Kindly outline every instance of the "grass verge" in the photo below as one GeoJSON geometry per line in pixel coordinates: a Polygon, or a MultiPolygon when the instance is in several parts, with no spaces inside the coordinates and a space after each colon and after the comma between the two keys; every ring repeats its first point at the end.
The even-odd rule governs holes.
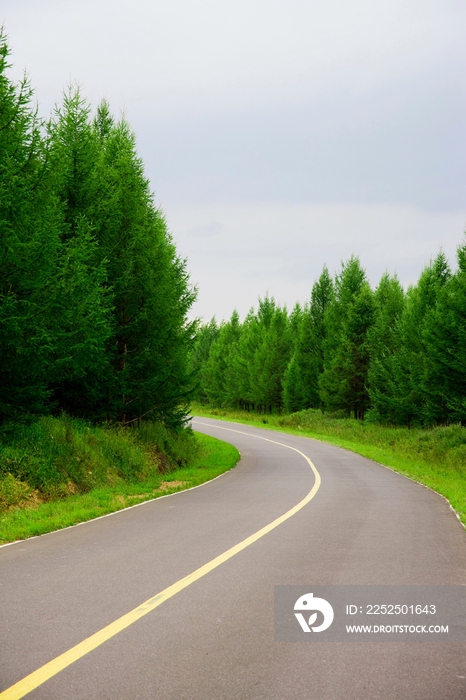
{"type": "Polygon", "coordinates": [[[464,526],[466,526],[466,428],[456,425],[426,429],[409,429],[401,427],[391,427],[361,422],[350,418],[336,418],[315,410],[302,411],[289,415],[261,415],[244,411],[228,409],[217,409],[196,405],[192,410],[194,415],[233,421],[258,427],[311,437],[350,450],[390,468],[429,487],[444,496],[455,510],[464,526]]]}
{"type": "MultiPolygon", "coordinates": [[[[239,459],[239,453],[233,446],[211,437],[195,433],[190,437],[195,442],[191,449],[192,459],[187,463],[164,472],[156,471],[153,463],[150,473],[129,481],[119,478],[112,484],[103,484],[90,489],[86,493],[56,495],[45,502],[40,502],[36,492],[36,500],[28,485],[23,486],[25,499],[22,503],[7,507],[0,511],[0,545],[10,542],[47,533],[117,511],[142,502],[199,485],[216,477],[235,466],[239,459]]],[[[139,455],[139,464],[144,463],[145,455],[139,455]]],[[[20,487],[24,484],[16,479],[15,483],[20,487]]]]}

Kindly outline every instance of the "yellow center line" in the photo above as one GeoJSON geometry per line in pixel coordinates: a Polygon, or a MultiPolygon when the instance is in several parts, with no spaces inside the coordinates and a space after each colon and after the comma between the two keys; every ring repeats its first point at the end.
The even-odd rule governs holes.
{"type": "Polygon", "coordinates": [[[73,663],[98,647],[181,591],[213,570],[249,546],[290,518],[311,501],[319,489],[321,482],[321,476],[309,458],[299,450],[283,443],[242,431],[221,427],[221,429],[246,435],[282,446],[296,452],[306,460],[314,473],[315,479],[314,485],[307,495],[295,506],[272,522],[191,573],[165,589],[70,649],[44,665],[21,680],[0,693],[0,700],[19,700],[73,663]]]}

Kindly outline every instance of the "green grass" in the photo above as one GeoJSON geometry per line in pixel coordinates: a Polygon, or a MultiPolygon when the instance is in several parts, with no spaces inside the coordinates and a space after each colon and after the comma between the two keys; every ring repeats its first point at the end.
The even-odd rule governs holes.
{"type": "Polygon", "coordinates": [[[411,429],[366,423],[349,418],[338,418],[313,410],[303,411],[289,415],[263,415],[228,409],[216,409],[198,405],[192,408],[195,415],[217,418],[310,437],[343,447],[391,468],[431,488],[445,497],[459,516],[462,523],[466,526],[466,428],[458,425],[428,429],[411,429]]]}
{"type": "MultiPolygon", "coordinates": [[[[149,440],[160,428],[147,426],[142,433],[92,428],[83,424],[75,427],[75,443],[82,439],[83,426],[93,438],[94,451],[99,444],[100,462],[93,453],[93,459],[88,455],[87,466],[92,465],[100,473],[101,483],[94,484],[98,477],[91,468],[90,480],[80,493],[71,493],[78,488],[74,482],[66,481],[46,483],[43,491],[34,488],[9,472],[0,479],[0,496],[3,500],[3,506],[0,512],[0,544],[43,534],[82,522],[152,499],[199,485],[214,478],[233,467],[239,459],[239,453],[233,446],[213,438],[192,432],[172,438],[170,458],[149,440]],[[115,460],[119,456],[119,463],[111,469],[102,455],[109,442],[112,448],[110,452],[115,460]],[[180,464],[176,466],[175,453],[180,464]],[[103,471],[107,469],[105,481],[103,471]]],[[[81,451],[70,452],[72,463],[65,475],[65,479],[69,479],[69,469],[75,468],[76,454],[83,460],[81,451]]],[[[62,453],[52,445],[50,449],[55,456],[62,453]]],[[[15,443],[16,456],[20,455],[17,439],[15,443]]],[[[43,452],[48,441],[43,436],[42,447],[43,452]]],[[[23,460],[27,462],[29,455],[24,451],[23,460]]],[[[55,474],[50,466],[54,460],[48,462],[50,473],[55,474]]],[[[67,466],[62,455],[60,464],[67,466]]],[[[54,424],[53,428],[59,431],[60,427],[54,424]]]]}
{"type": "Polygon", "coordinates": [[[63,415],[59,417],[44,416],[27,423],[3,425],[0,434],[0,510],[26,502],[32,498],[36,501],[45,501],[89,491],[99,486],[115,485],[123,481],[142,481],[156,470],[163,472],[178,466],[185,466],[196,456],[197,446],[190,429],[171,431],[159,423],[143,423],[141,427],[123,428],[117,425],[97,426],[63,415]]]}

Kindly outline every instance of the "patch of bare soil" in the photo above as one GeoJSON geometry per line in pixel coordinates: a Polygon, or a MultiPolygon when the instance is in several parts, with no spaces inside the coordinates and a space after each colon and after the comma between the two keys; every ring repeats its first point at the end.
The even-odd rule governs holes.
{"type": "Polygon", "coordinates": [[[186,482],[178,481],[165,481],[161,483],[159,487],[156,491],[167,491],[173,488],[184,486],[186,482]]]}

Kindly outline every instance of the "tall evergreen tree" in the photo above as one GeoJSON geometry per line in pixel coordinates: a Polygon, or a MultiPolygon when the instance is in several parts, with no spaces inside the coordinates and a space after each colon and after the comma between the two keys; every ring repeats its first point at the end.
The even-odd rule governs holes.
{"type": "Polygon", "coordinates": [[[353,256],[342,266],[342,270],[335,278],[335,294],[332,302],[327,308],[325,314],[324,369],[319,379],[319,393],[324,406],[330,410],[344,410],[349,413],[353,412],[355,416],[362,417],[369,406],[369,402],[366,385],[369,360],[367,334],[373,320],[373,303],[372,294],[358,258],[353,256]]]}
{"type": "Polygon", "coordinates": [[[99,160],[101,156],[101,145],[93,128],[91,117],[91,107],[82,96],[79,89],[70,87],[63,97],[63,104],[56,109],[55,118],[49,125],[50,137],[50,158],[53,170],[54,186],[61,203],[65,222],[63,237],[68,239],[86,222],[90,232],[94,229],[94,220],[99,210],[102,196],[102,172],[98,170],[99,160]]]}
{"type": "Polygon", "coordinates": [[[260,342],[256,351],[254,361],[254,371],[256,386],[256,405],[265,411],[274,409],[281,411],[283,407],[283,379],[292,351],[292,339],[290,331],[290,323],[286,309],[277,307],[273,298],[267,297],[259,302],[258,318],[260,342]]]}
{"type": "Polygon", "coordinates": [[[234,368],[234,360],[240,338],[241,330],[238,313],[234,310],[230,321],[221,325],[217,339],[212,343],[208,360],[203,372],[204,388],[210,403],[215,406],[234,406],[239,398],[235,381],[234,368]]]}
{"type": "Polygon", "coordinates": [[[425,366],[424,389],[426,397],[424,412],[425,422],[432,423],[460,422],[466,425],[466,244],[459,247],[457,252],[458,268],[454,275],[450,276],[443,256],[436,261],[438,266],[442,263],[443,274],[440,278],[435,303],[426,314],[424,327],[423,340],[425,344],[425,366]]]}
{"type": "Polygon", "coordinates": [[[113,124],[105,102],[99,110],[94,127],[101,143],[102,153],[98,176],[102,194],[99,209],[94,215],[96,234],[102,257],[107,260],[107,280],[112,290],[113,312],[113,326],[109,352],[111,371],[107,381],[108,402],[114,415],[123,423],[147,416],[177,423],[185,413],[193,384],[188,365],[188,353],[192,343],[196,323],[187,321],[187,314],[196,296],[196,291],[190,287],[185,261],[178,256],[163,215],[155,206],[141,159],[137,156],[134,136],[125,120],[113,124]]]}
{"type": "Polygon", "coordinates": [[[248,410],[255,410],[255,403],[257,399],[257,380],[255,370],[255,358],[260,342],[260,331],[257,317],[252,308],[241,325],[241,331],[234,355],[232,359],[234,366],[234,373],[238,396],[238,402],[239,406],[248,410]]]}
{"type": "Polygon", "coordinates": [[[0,322],[2,335],[1,390],[5,392],[0,413],[3,417],[47,410],[50,406],[51,393],[54,382],[66,371],[76,375],[94,354],[103,318],[96,310],[94,304],[100,304],[99,280],[94,286],[85,261],[92,246],[84,228],[79,224],[75,241],[63,241],[64,223],[63,210],[56,195],[53,163],[47,150],[47,145],[31,103],[32,92],[26,80],[17,89],[6,76],[8,51],[4,36],[0,43],[0,243],[2,250],[2,269],[0,273],[0,322]]]}
{"type": "Polygon", "coordinates": [[[286,368],[283,380],[283,401],[285,413],[293,413],[306,408],[304,393],[304,388],[296,353],[296,351],[292,356],[286,368]]]}
{"type": "Polygon", "coordinates": [[[196,388],[193,397],[202,403],[208,403],[208,397],[206,390],[205,368],[208,361],[212,345],[218,337],[219,333],[219,328],[214,317],[210,322],[199,326],[196,333],[194,345],[189,355],[189,363],[190,371],[196,384],[196,388]]]}
{"type": "Polygon", "coordinates": [[[294,362],[296,366],[296,370],[285,378],[285,395],[288,391],[288,381],[295,375],[295,405],[299,404],[299,408],[318,408],[323,406],[319,392],[319,381],[324,369],[324,348],[327,331],[325,321],[325,314],[333,299],[333,283],[325,265],[319,278],[313,285],[310,304],[303,312],[300,326],[297,337],[294,362]]]}
{"type": "Polygon", "coordinates": [[[327,378],[327,387],[332,387],[333,391],[332,395],[327,398],[327,405],[333,408],[345,410],[348,414],[353,413],[354,417],[362,419],[370,405],[370,400],[367,385],[369,362],[369,352],[368,333],[373,322],[373,294],[367,282],[355,296],[348,308],[348,312],[343,324],[339,344],[332,359],[327,378]]]}
{"type": "Polygon", "coordinates": [[[82,98],[79,91],[70,89],[64,96],[63,105],[56,110],[56,119],[49,124],[49,156],[51,185],[59,202],[62,220],[60,233],[62,256],[59,287],[62,291],[57,301],[60,320],[56,356],[50,371],[50,380],[55,401],[59,408],[75,414],[99,418],[99,410],[105,399],[102,390],[102,379],[108,371],[107,343],[111,333],[111,294],[107,284],[107,264],[96,238],[96,211],[101,200],[98,169],[100,148],[90,120],[90,107],[82,98]]]}
{"type": "Polygon", "coordinates": [[[368,376],[368,385],[374,419],[386,422],[396,422],[396,408],[391,399],[395,390],[394,361],[401,348],[401,341],[399,323],[403,312],[405,300],[404,292],[397,278],[384,273],[374,295],[374,323],[369,333],[370,362],[368,376]]]}
{"type": "Polygon", "coordinates": [[[9,49],[4,34],[0,32],[0,255],[2,262],[0,269],[0,420],[23,413],[43,410],[48,397],[47,372],[51,346],[54,340],[47,307],[50,295],[49,278],[53,276],[59,245],[59,222],[54,200],[43,180],[46,163],[39,122],[32,106],[32,91],[26,77],[18,87],[7,77],[9,49]]]}
{"type": "Polygon", "coordinates": [[[54,393],[61,406],[73,413],[117,419],[125,425],[146,416],[179,425],[187,411],[187,403],[193,384],[188,365],[188,352],[192,342],[195,324],[187,321],[187,313],[195,297],[195,291],[190,287],[185,262],[179,258],[162,214],[156,208],[135,145],[134,135],[125,120],[115,123],[106,103],[102,103],[93,122],[90,118],[90,109],[76,90],[68,92],[51,128],[51,158],[54,168],[56,189],[61,202],[64,218],[63,241],[76,247],[81,241],[88,254],[80,258],[87,261],[91,287],[100,289],[101,309],[108,324],[94,324],[104,345],[93,344],[94,356],[83,372],[61,376],[54,393]]]}
{"type": "MultiPolygon", "coordinates": [[[[409,426],[433,421],[433,418],[428,418],[429,391],[427,385],[427,373],[426,363],[430,351],[427,344],[425,335],[427,318],[436,305],[442,289],[448,281],[451,274],[444,255],[440,254],[421,274],[417,285],[408,289],[403,310],[395,329],[397,349],[387,363],[387,370],[392,380],[387,383],[383,400],[385,413],[381,414],[388,420],[409,426]]],[[[437,412],[437,418],[441,415],[437,412]]]]}

